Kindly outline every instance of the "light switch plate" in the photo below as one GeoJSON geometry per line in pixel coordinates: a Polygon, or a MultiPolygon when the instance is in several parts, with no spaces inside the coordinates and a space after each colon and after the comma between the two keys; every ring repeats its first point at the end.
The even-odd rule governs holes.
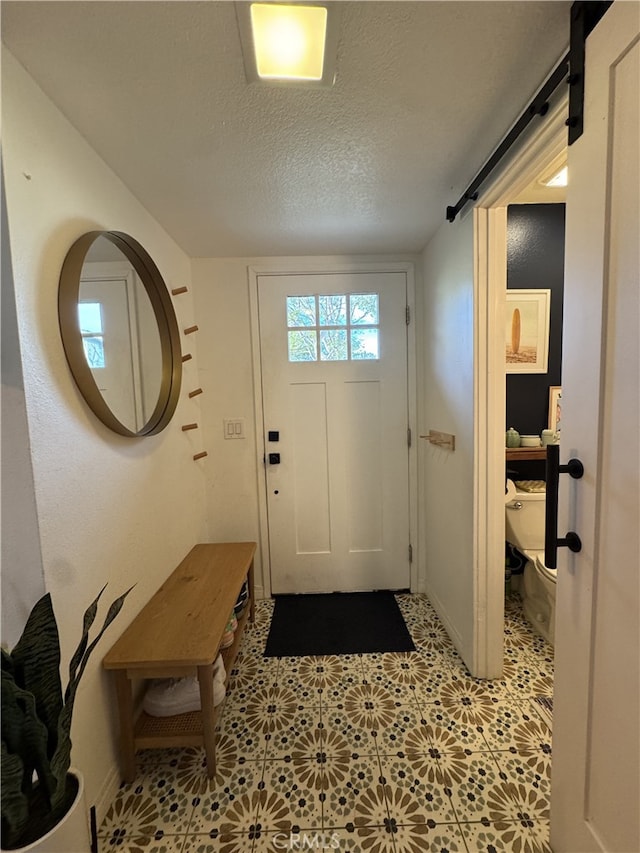
{"type": "Polygon", "coordinates": [[[224,435],[225,440],[240,439],[245,439],[245,419],[242,418],[223,419],[224,435]]]}

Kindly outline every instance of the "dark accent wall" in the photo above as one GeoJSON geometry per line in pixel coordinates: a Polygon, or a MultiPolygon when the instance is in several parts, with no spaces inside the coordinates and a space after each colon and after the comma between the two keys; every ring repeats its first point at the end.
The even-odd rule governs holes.
{"type": "MultiPolygon", "coordinates": [[[[548,399],[550,386],[561,385],[562,334],[564,266],[565,204],[509,205],[507,215],[507,289],[540,289],[547,288],[551,290],[549,358],[547,374],[506,374],[506,429],[512,426],[522,434],[538,434],[548,426],[548,399]]],[[[544,464],[531,463],[525,463],[517,475],[523,478],[544,478],[544,464]]]]}
{"type": "Polygon", "coordinates": [[[509,205],[507,219],[507,289],[551,289],[549,359],[547,374],[506,374],[506,428],[512,426],[522,434],[538,434],[547,427],[549,386],[561,385],[562,331],[564,268],[565,205],[561,204],[509,205]]]}

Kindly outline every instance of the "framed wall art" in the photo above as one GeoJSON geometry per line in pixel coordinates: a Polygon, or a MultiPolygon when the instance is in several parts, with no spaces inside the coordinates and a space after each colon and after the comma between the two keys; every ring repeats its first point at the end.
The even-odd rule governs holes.
{"type": "Polygon", "coordinates": [[[506,324],[505,333],[506,373],[546,373],[548,369],[550,304],[551,294],[550,289],[520,290],[506,290],[506,324]]]}
{"type": "Polygon", "coordinates": [[[560,386],[549,386],[549,403],[548,428],[554,431],[559,437],[561,429],[562,390],[560,386]]]}

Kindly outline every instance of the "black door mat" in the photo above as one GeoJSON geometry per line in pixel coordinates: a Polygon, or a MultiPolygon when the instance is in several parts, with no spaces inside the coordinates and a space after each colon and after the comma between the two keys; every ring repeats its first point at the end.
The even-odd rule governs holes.
{"type": "Polygon", "coordinates": [[[413,642],[392,592],[379,592],[288,595],[275,596],[275,606],[264,655],[268,657],[319,655],[344,655],[348,654],[416,651],[413,642]]]}

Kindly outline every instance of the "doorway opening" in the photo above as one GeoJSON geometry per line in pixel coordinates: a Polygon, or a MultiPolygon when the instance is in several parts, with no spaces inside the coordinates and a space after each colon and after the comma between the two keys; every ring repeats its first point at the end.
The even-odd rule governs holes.
{"type": "MultiPolygon", "coordinates": [[[[477,394],[476,425],[478,440],[476,467],[477,496],[476,507],[476,541],[480,564],[486,566],[485,574],[476,578],[480,593],[483,583],[486,608],[488,630],[483,634],[484,646],[478,653],[487,677],[496,677],[502,672],[504,656],[503,640],[505,604],[505,500],[506,470],[505,428],[507,412],[506,373],[506,304],[509,227],[509,207],[525,199],[524,193],[538,181],[566,151],[566,98],[562,97],[550,110],[545,123],[527,138],[503,169],[475,209],[475,224],[478,346],[476,364],[476,384],[477,394]]],[[[541,433],[537,426],[525,426],[525,434],[541,433]]],[[[549,290],[543,281],[528,290],[549,290]]],[[[546,418],[546,413],[537,418],[546,418]]]]}
{"type": "Polygon", "coordinates": [[[509,487],[505,499],[505,592],[507,608],[519,606],[526,620],[541,637],[553,646],[555,639],[555,593],[556,571],[544,566],[546,477],[546,445],[559,443],[561,424],[557,416],[560,409],[561,391],[565,210],[566,186],[548,185],[549,177],[557,175],[566,162],[564,153],[543,169],[538,177],[507,206],[507,256],[505,341],[506,361],[506,411],[505,428],[509,446],[505,452],[505,477],[509,487]]]}

